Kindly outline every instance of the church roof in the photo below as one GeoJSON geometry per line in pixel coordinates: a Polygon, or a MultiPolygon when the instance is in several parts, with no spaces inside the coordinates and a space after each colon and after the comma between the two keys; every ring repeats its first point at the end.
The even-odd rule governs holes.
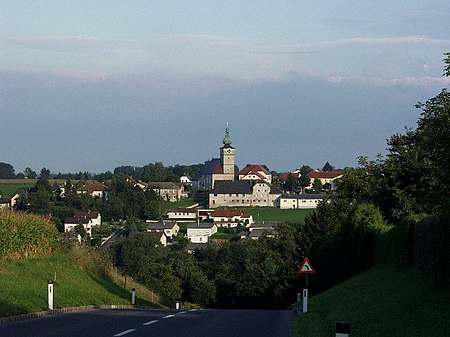
{"type": "Polygon", "coordinates": [[[217,174],[222,174],[223,172],[222,164],[221,163],[220,158],[213,158],[210,160],[205,162],[205,164],[201,172],[200,171],[200,176],[204,175],[217,174]]]}

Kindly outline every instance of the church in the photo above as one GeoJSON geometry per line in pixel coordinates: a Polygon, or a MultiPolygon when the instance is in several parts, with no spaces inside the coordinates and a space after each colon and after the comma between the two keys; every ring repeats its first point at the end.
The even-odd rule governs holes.
{"type": "Polygon", "coordinates": [[[212,189],[216,181],[235,181],[235,150],[233,146],[231,146],[231,139],[228,124],[225,130],[225,135],[222,141],[223,145],[220,149],[220,158],[213,158],[210,160],[205,162],[204,168],[202,170],[193,182],[193,187],[200,191],[208,191],[212,189]]]}
{"type": "Polygon", "coordinates": [[[213,158],[206,162],[203,169],[193,183],[194,188],[200,191],[208,192],[210,208],[223,207],[266,206],[273,207],[279,206],[279,199],[281,195],[281,191],[271,184],[272,177],[270,171],[263,165],[253,165],[247,164],[240,172],[235,172],[235,149],[231,144],[230,134],[228,125],[226,126],[224,140],[222,141],[223,145],[220,149],[220,158],[213,158]]]}

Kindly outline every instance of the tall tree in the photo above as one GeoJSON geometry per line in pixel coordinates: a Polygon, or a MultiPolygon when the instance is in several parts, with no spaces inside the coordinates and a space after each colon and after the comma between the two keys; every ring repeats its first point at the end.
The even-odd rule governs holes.
{"type": "Polygon", "coordinates": [[[15,171],[12,165],[7,163],[1,162],[0,163],[0,179],[14,179],[15,177],[15,171]]]}
{"type": "Polygon", "coordinates": [[[30,168],[31,167],[26,167],[24,171],[24,175],[29,179],[36,179],[37,177],[37,173],[30,168]]]}

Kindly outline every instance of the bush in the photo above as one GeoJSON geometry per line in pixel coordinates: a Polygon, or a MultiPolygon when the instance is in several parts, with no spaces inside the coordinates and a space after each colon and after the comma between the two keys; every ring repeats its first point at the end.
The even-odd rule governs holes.
{"type": "Polygon", "coordinates": [[[31,257],[38,257],[47,255],[53,251],[57,246],[58,234],[56,227],[39,216],[13,212],[4,210],[0,212],[0,259],[21,259],[31,257]]]}

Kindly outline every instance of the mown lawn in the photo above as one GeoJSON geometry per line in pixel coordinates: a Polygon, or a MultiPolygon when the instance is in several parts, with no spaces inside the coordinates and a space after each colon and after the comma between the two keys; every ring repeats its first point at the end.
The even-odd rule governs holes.
{"type": "Polygon", "coordinates": [[[399,269],[388,265],[375,267],[329,290],[310,299],[308,305],[308,312],[299,316],[292,333],[292,337],[306,337],[335,336],[335,322],[349,322],[351,326],[350,336],[385,337],[404,337],[409,336],[446,337],[450,336],[450,292],[438,291],[434,289],[430,280],[416,271],[408,268],[399,269]]]}
{"type": "Polygon", "coordinates": [[[309,209],[283,209],[272,207],[247,207],[243,208],[246,214],[251,214],[256,222],[266,221],[271,222],[303,222],[305,218],[313,210],[309,209]]]}
{"type": "Polygon", "coordinates": [[[181,199],[180,201],[174,202],[163,201],[161,207],[164,214],[170,209],[183,208],[187,208],[185,207],[191,206],[197,203],[198,202],[193,199],[181,199]]]}

